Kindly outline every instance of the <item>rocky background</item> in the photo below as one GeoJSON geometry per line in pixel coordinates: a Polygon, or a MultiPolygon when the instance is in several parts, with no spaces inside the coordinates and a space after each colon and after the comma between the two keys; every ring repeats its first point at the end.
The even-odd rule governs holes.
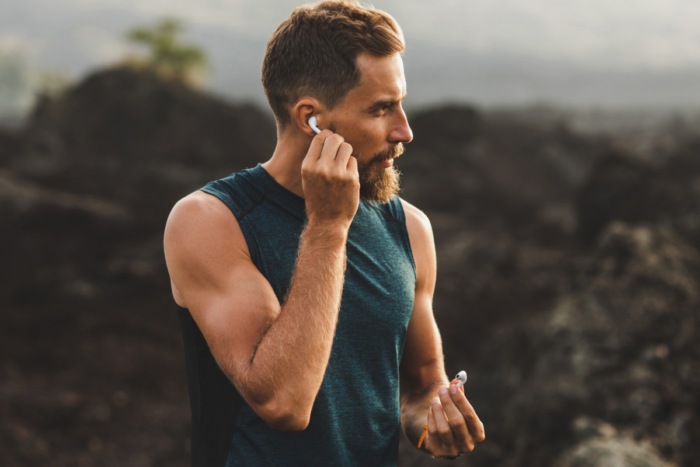
{"type": "MultiPolygon", "coordinates": [[[[700,464],[700,313],[700,128],[644,135],[643,144],[624,136],[581,133],[561,119],[530,119],[506,113],[486,113],[467,107],[443,107],[409,116],[415,138],[397,165],[403,173],[404,197],[428,213],[435,231],[439,270],[434,312],[443,335],[448,374],[468,370],[466,392],[486,426],[487,440],[470,455],[448,464],[401,444],[400,466],[456,465],[518,467],[639,467],[694,466],[700,464]]],[[[0,455],[2,466],[189,466],[189,412],[181,339],[162,253],[162,232],[169,210],[177,200],[208,182],[268,159],[274,147],[275,129],[270,117],[253,107],[232,105],[126,68],[96,72],[60,97],[42,99],[22,127],[0,130],[0,455]]]]}

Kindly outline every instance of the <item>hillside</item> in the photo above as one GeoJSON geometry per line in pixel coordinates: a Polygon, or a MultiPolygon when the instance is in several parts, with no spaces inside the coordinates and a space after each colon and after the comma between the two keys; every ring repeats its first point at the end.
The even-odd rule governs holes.
{"type": "MultiPolygon", "coordinates": [[[[472,466],[691,466],[700,462],[699,379],[693,370],[700,364],[698,301],[700,297],[700,134],[687,133],[662,154],[641,154],[609,137],[576,132],[563,119],[545,124],[464,107],[440,107],[410,116],[415,138],[397,164],[403,175],[403,197],[428,213],[435,231],[439,272],[434,311],[443,335],[448,374],[468,370],[467,393],[486,425],[487,439],[465,462],[472,466]]],[[[0,131],[0,257],[6,266],[0,273],[0,461],[3,466],[91,466],[188,466],[189,414],[182,345],[162,253],[162,229],[174,202],[207,182],[269,159],[275,144],[275,128],[268,116],[254,107],[232,104],[122,68],[93,73],[58,100],[43,99],[20,128],[0,131]]],[[[440,465],[403,443],[401,466],[440,465]]]]}

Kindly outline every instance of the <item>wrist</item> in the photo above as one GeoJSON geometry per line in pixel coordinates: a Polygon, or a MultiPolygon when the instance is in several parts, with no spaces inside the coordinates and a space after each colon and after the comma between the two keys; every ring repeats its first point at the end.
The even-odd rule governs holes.
{"type": "MultiPolygon", "coordinates": [[[[430,406],[430,400],[438,394],[439,388],[448,385],[443,381],[436,381],[421,388],[407,397],[402,402],[402,421],[405,435],[416,447],[427,423],[430,406]]],[[[425,449],[425,440],[424,442],[420,449],[425,449]]]]}
{"type": "MultiPolygon", "coordinates": [[[[428,422],[428,412],[426,411],[426,407],[430,408],[417,400],[407,402],[402,408],[402,420],[403,430],[406,437],[414,446],[417,446],[424,431],[424,428],[428,422]]],[[[424,440],[421,449],[425,449],[425,442],[424,440]]]]}
{"type": "Polygon", "coordinates": [[[317,219],[318,218],[309,218],[304,232],[312,232],[316,234],[321,235],[325,238],[342,240],[343,244],[347,239],[350,223],[317,219]]]}

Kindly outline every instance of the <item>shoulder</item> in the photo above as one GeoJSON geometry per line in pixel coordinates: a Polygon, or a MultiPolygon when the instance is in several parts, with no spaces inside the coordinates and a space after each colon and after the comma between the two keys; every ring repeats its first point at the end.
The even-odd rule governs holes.
{"type": "Polygon", "coordinates": [[[218,246],[235,245],[241,248],[245,248],[245,241],[239,225],[231,210],[218,198],[202,191],[196,191],[178,201],[172,209],[166,223],[164,238],[164,243],[166,255],[195,250],[201,251],[213,247],[213,243],[218,246]]]}
{"type": "Polygon", "coordinates": [[[225,204],[218,198],[202,191],[196,191],[183,198],[176,203],[171,211],[166,224],[166,232],[175,228],[185,228],[186,226],[204,223],[211,224],[229,223],[231,221],[236,222],[235,218],[225,204]]]}
{"type": "Polygon", "coordinates": [[[426,290],[431,292],[434,287],[436,275],[436,254],[432,229],[430,222],[426,214],[419,209],[402,199],[400,200],[404,209],[406,221],[406,226],[408,233],[412,252],[416,266],[417,284],[417,290],[426,290]]]}
{"type": "Polygon", "coordinates": [[[428,241],[431,245],[433,242],[433,238],[432,227],[428,217],[424,212],[401,198],[399,198],[405,213],[406,225],[413,246],[413,238],[422,243],[428,241]]]}

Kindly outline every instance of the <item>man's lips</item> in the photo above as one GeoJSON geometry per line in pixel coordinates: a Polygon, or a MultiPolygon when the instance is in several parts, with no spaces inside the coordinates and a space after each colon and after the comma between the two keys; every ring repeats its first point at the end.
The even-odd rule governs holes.
{"type": "Polygon", "coordinates": [[[369,164],[372,166],[377,163],[380,167],[387,168],[392,167],[394,162],[393,160],[401,156],[404,151],[403,144],[399,143],[388,150],[376,155],[373,159],[369,164]]]}

